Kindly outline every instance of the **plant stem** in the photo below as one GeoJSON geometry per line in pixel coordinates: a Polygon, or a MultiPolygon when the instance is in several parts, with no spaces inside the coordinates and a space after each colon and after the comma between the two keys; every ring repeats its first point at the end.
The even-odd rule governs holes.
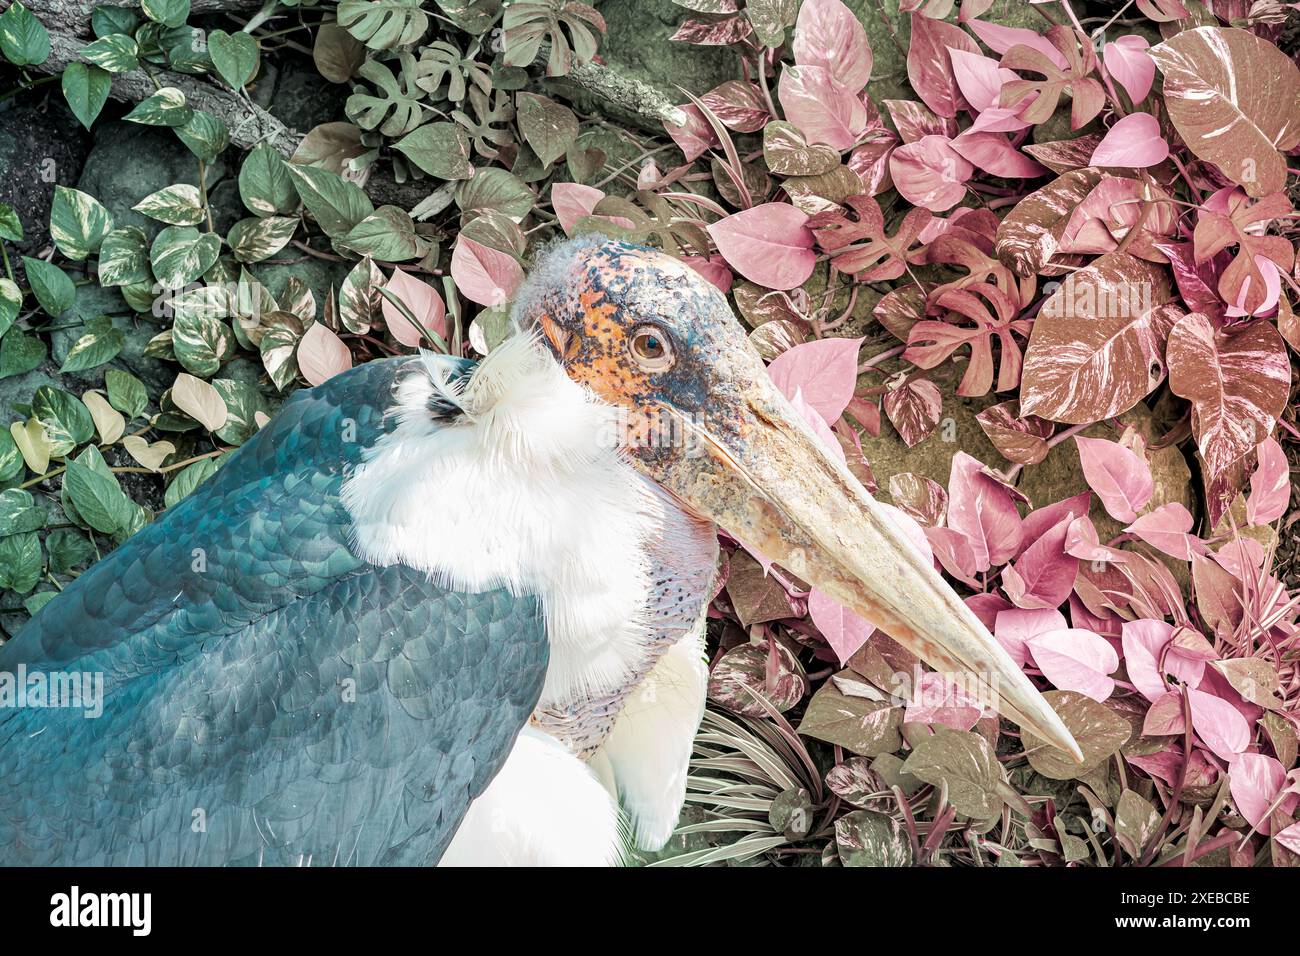
{"type": "Polygon", "coordinates": [[[1183,855],[1177,856],[1159,865],[1165,867],[1183,867],[1210,853],[1235,841],[1238,835],[1234,830],[1219,835],[1205,843],[1201,844],[1190,854],[1189,858],[1185,860],[1183,855]]]}
{"type": "Polygon", "coordinates": [[[908,833],[913,855],[913,859],[919,862],[921,858],[921,846],[917,832],[916,823],[909,804],[900,787],[895,784],[891,789],[903,815],[906,829],[908,833]]]}
{"type": "Polygon", "coordinates": [[[1168,800],[1164,814],[1156,830],[1142,854],[1139,865],[1149,866],[1157,852],[1172,820],[1174,810],[1179,805],[1190,762],[1192,742],[1192,724],[1189,694],[1183,693],[1182,698],[1185,725],[1184,756],[1175,787],[1168,800]]]}
{"type": "Polygon", "coordinates": [[[208,195],[206,180],[207,168],[204,160],[199,160],[198,164],[199,172],[198,176],[201,199],[207,222],[207,229],[210,234],[215,234],[215,227],[208,195]]]}
{"type": "Polygon", "coordinates": [[[901,355],[906,349],[907,345],[900,345],[882,352],[870,358],[858,366],[858,374],[861,374],[891,358],[901,355]]]}

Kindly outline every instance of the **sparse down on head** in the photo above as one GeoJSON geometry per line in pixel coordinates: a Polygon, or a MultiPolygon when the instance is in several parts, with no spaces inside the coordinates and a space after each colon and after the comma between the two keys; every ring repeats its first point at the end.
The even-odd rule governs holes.
{"type": "Polygon", "coordinates": [[[551,247],[540,259],[517,301],[513,319],[522,330],[539,333],[572,378],[621,412],[621,443],[634,464],[692,511],[711,520],[745,544],[879,625],[898,641],[941,671],[972,674],[1005,716],[1079,758],[1078,746],[1058,715],[965,604],[840,461],[833,457],[773,382],[722,294],[692,269],[668,255],[642,246],[587,235],[551,247]]]}

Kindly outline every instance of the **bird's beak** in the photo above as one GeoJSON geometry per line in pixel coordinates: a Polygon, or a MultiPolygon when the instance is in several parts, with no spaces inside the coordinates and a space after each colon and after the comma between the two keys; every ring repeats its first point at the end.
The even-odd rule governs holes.
{"type": "Polygon", "coordinates": [[[758,552],[882,628],[898,642],[941,672],[974,677],[982,700],[1049,743],[1083,760],[1076,741],[1053,709],[995,639],[842,462],[838,461],[759,367],[747,382],[736,384],[697,420],[678,415],[692,449],[654,476],[688,506],[758,552]]]}

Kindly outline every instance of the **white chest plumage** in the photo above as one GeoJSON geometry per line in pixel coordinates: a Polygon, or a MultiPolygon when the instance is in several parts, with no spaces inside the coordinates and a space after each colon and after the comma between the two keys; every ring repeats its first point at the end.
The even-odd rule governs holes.
{"type": "MultiPolygon", "coordinates": [[[[698,636],[692,633],[709,595],[717,547],[710,526],[686,517],[627,463],[617,449],[614,413],[566,376],[550,356],[521,335],[499,346],[459,391],[447,385],[438,358],[405,379],[398,388],[397,427],[377,443],[344,486],[343,497],[354,523],[356,552],[375,564],[401,563],[421,569],[448,586],[478,590],[501,586],[540,598],[552,654],[536,722],[540,731],[567,751],[581,753],[623,797],[641,846],[663,844],[680,808],[691,741],[703,710],[704,673],[698,636]],[[668,692],[663,707],[626,707],[628,696],[666,654],[660,669],[689,693],[668,692]],[[428,411],[435,397],[455,403],[463,412],[450,424],[435,423],[428,411]],[[637,733],[631,723],[655,724],[654,733],[637,733]]],[[[551,860],[540,847],[571,847],[589,856],[604,838],[587,834],[577,842],[536,841],[521,805],[517,817],[521,848],[500,821],[511,816],[512,787],[527,787],[533,800],[543,771],[573,806],[591,804],[593,775],[585,764],[561,759],[532,731],[521,737],[507,766],[465,820],[448,857],[459,862],[583,862],[587,859],[551,860]],[[472,833],[492,805],[490,833],[472,833]]],[[[589,812],[573,823],[591,830],[589,812]]],[[[616,814],[604,834],[616,837],[616,814]]]]}

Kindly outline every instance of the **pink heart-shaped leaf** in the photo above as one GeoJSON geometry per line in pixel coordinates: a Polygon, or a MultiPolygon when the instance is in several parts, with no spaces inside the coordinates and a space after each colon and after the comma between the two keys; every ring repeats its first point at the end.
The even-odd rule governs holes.
{"type": "Polygon", "coordinates": [[[1249,747],[1251,738],[1249,726],[1239,710],[1229,702],[1215,695],[1188,688],[1194,730],[1212,753],[1226,761],[1232,761],[1249,747]]]}
{"type": "Polygon", "coordinates": [[[972,132],[968,130],[948,143],[952,149],[975,166],[994,175],[1006,178],[1032,178],[1044,175],[1049,171],[1035,160],[1016,149],[1004,134],[993,132],[972,132]]]}
{"type": "Polygon", "coordinates": [[[1085,478],[1092,489],[1096,491],[1108,513],[1118,521],[1133,522],[1137,516],[1137,511],[1149,501],[1154,491],[1154,482],[1147,462],[1125,446],[1102,439],[1091,439],[1080,435],[1075,437],[1085,478]]]}
{"type": "Polygon", "coordinates": [[[722,257],[717,255],[706,257],[693,255],[683,257],[683,261],[725,294],[730,291],[734,277],[732,272],[722,257]]]}
{"type": "Polygon", "coordinates": [[[1083,561],[1107,563],[1125,563],[1127,556],[1125,552],[1101,544],[1095,526],[1088,515],[1085,514],[1070,520],[1066,534],[1065,549],[1067,553],[1083,561]]]}
{"type": "Polygon", "coordinates": [[[1026,547],[1038,539],[1065,517],[1077,518],[1087,515],[1090,509],[1093,493],[1086,491],[1069,498],[1036,508],[1025,516],[1023,522],[1023,543],[1026,547]]]}
{"type": "Polygon", "coordinates": [[[1073,588],[1079,565],[1079,559],[1065,552],[1065,541],[1069,526],[1073,519],[1066,517],[1023,551],[1015,564],[1004,569],[1002,583],[1007,596],[1018,606],[1024,608],[1055,608],[1065,601],[1073,588]]]}
{"type": "Polygon", "coordinates": [[[1108,676],[1118,668],[1119,658],[1111,644],[1103,638],[1087,630],[1072,628],[1049,631],[1027,640],[1026,645],[1036,664],[1048,680],[1058,689],[1077,692],[1099,702],[1106,700],[1114,692],[1115,682],[1108,676]]]}
{"type": "MultiPolygon", "coordinates": [[[[591,216],[596,205],[606,196],[605,192],[595,187],[570,182],[557,182],[552,185],[552,207],[561,226],[567,235],[572,236],[578,221],[584,217],[591,216]]],[[[600,217],[624,228],[633,228],[633,223],[625,217],[600,217]]]]}
{"type": "Polygon", "coordinates": [[[682,151],[688,163],[694,160],[711,148],[720,144],[715,130],[696,105],[689,103],[676,106],[687,118],[686,123],[678,127],[666,122],[664,126],[669,135],[682,151]]]}
{"type": "Polygon", "coordinates": [[[766,203],[729,216],[708,226],[709,235],[728,264],[750,281],[774,290],[789,290],[801,285],[811,274],[817,257],[812,250],[814,236],[807,226],[808,215],[790,205],[781,203],[766,203]]]}
{"type": "Polygon", "coordinates": [[[1155,700],[1144,717],[1142,731],[1143,735],[1154,736],[1183,735],[1186,731],[1186,717],[1182,693],[1171,690],[1155,700]]]}
{"type": "Polygon", "coordinates": [[[458,290],[470,300],[484,306],[499,306],[511,300],[524,278],[523,269],[513,256],[482,244],[461,234],[458,238],[451,260],[451,274],[458,290]]]}
{"type": "Polygon", "coordinates": [[[778,97],[786,118],[801,131],[809,144],[825,144],[839,152],[854,145],[868,126],[869,114],[860,100],[848,89],[838,83],[828,69],[818,66],[786,66],[778,85],[778,97]]]}
{"type": "Polygon", "coordinates": [[[973,109],[981,113],[991,107],[997,107],[1002,84],[1018,78],[1014,72],[1000,67],[997,60],[959,48],[952,48],[948,51],[954,76],[963,95],[973,109]]]}
{"type": "Polygon", "coordinates": [[[955,78],[949,50],[962,50],[979,56],[979,47],[964,31],[957,26],[913,12],[910,20],[911,32],[907,57],[907,70],[909,82],[924,103],[936,114],[942,117],[955,117],[958,111],[966,108],[968,104],[955,78]]]}
{"type": "Polygon", "coordinates": [[[977,568],[977,560],[970,540],[962,533],[952,528],[930,526],[924,529],[933,552],[946,572],[951,576],[973,587],[981,586],[976,578],[977,568]]]}
{"type": "Polygon", "coordinates": [[[1291,483],[1288,460],[1281,446],[1271,435],[1259,445],[1257,466],[1250,480],[1250,493],[1246,502],[1246,512],[1248,520],[1252,525],[1269,524],[1285,514],[1290,499],[1291,483]]]}
{"type": "Polygon", "coordinates": [[[1286,779],[1286,770],[1278,760],[1268,755],[1243,753],[1232,760],[1229,769],[1229,786],[1233,801],[1243,817],[1263,835],[1271,834],[1271,811],[1280,808],[1285,816],[1290,817],[1300,799],[1294,794],[1282,795],[1286,779]]]}
{"type": "Polygon", "coordinates": [[[1156,70],[1155,62],[1148,52],[1149,42],[1139,35],[1126,35],[1104,45],[1103,58],[1106,69],[1115,80],[1121,84],[1135,105],[1144,99],[1152,86],[1156,70]]]}
{"type": "Polygon", "coordinates": [[[577,183],[557,182],[552,185],[552,207],[561,226],[567,235],[572,235],[574,226],[578,220],[585,216],[590,216],[596,204],[607,195],[598,188],[577,183]]]}
{"type": "Polygon", "coordinates": [[[795,27],[793,49],[796,63],[802,66],[817,66],[826,69],[835,81],[852,92],[857,92],[867,85],[873,65],[872,53],[864,28],[856,16],[839,0],[804,0],[800,7],[795,27]]]}
{"type": "Polygon", "coordinates": [[[297,357],[299,369],[307,381],[313,386],[319,385],[333,376],[352,367],[352,356],[347,346],[337,335],[321,322],[315,322],[307,330],[298,344],[297,357]]]}
{"type": "Polygon", "coordinates": [[[1116,122],[1105,135],[1092,154],[1091,165],[1137,168],[1144,168],[1162,163],[1169,155],[1169,145],[1161,134],[1158,121],[1148,113],[1135,112],[1124,117],[1116,122]]]}
{"type": "Polygon", "coordinates": [[[960,731],[969,731],[984,714],[985,708],[978,698],[970,694],[965,686],[948,675],[935,672],[925,672],[912,690],[903,718],[904,722],[936,724],[960,731]]]}
{"type": "Polygon", "coordinates": [[[1047,632],[1067,629],[1068,625],[1064,616],[1056,608],[1028,609],[1014,607],[997,613],[993,630],[994,636],[1017,664],[1023,667],[1030,659],[1026,642],[1047,632]]]}
{"type": "Polygon", "coordinates": [[[826,425],[834,424],[841,416],[852,398],[857,378],[857,361],[862,340],[831,337],[797,345],[778,356],[768,367],[769,377],[787,399],[800,392],[804,402],[817,411],[826,425]]]}
{"type": "MultiPolygon", "coordinates": [[[[395,268],[385,287],[401,301],[423,327],[446,339],[445,305],[441,296],[432,286],[411,276],[400,269],[395,268]]],[[[393,303],[384,297],[381,306],[387,327],[394,340],[407,347],[414,347],[419,345],[423,337],[420,331],[416,329],[393,303]]]]}
{"type": "Polygon", "coordinates": [[[1281,290],[1281,278],[1276,264],[1265,256],[1253,255],[1252,260],[1261,279],[1262,294],[1252,296],[1252,286],[1256,277],[1249,274],[1245,275],[1235,300],[1226,307],[1225,314],[1230,317],[1239,317],[1247,315],[1261,316],[1271,314],[1277,306],[1281,290]]]}
{"type": "Polygon", "coordinates": [[[958,204],[966,194],[966,188],[963,184],[973,175],[974,168],[968,160],[954,149],[946,137],[931,133],[914,142],[896,148],[889,156],[890,175],[898,192],[911,203],[934,212],[943,212],[958,204]]]}
{"type": "Polygon", "coordinates": [[[846,662],[867,640],[876,629],[876,624],[845,608],[828,595],[814,587],[808,597],[808,612],[812,620],[836,654],[841,663],[846,662]]]}
{"type": "Polygon", "coordinates": [[[1021,520],[1014,501],[1006,487],[985,473],[981,462],[964,452],[958,452],[952,459],[948,487],[950,496],[948,522],[949,528],[961,533],[969,543],[974,555],[976,572],[987,570],[992,566],[1004,563],[1017,553],[1022,539],[1021,520]]]}
{"type": "Polygon", "coordinates": [[[1062,70],[1068,70],[1069,66],[1063,54],[1042,34],[1027,28],[1008,27],[998,24],[975,20],[971,20],[965,24],[980,40],[997,53],[1004,54],[1014,46],[1025,45],[1041,53],[1062,70]]]}
{"type": "Polygon", "coordinates": [[[1154,702],[1169,692],[1170,687],[1164,678],[1159,664],[1162,653],[1171,640],[1174,629],[1172,625],[1160,620],[1143,619],[1124,623],[1122,627],[1122,645],[1126,667],[1131,682],[1147,699],[1154,702]]]}
{"type": "Polygon", "coordinates": [[[1170,502],[1141,516],[1125,529],[1159,550],[1181,560],[1190,561],[1193,554],[1201,554],[1206,550],[1204,544],[1190,532],[1193,522],[1192,514],[1181,503],[1170,502]]]}

